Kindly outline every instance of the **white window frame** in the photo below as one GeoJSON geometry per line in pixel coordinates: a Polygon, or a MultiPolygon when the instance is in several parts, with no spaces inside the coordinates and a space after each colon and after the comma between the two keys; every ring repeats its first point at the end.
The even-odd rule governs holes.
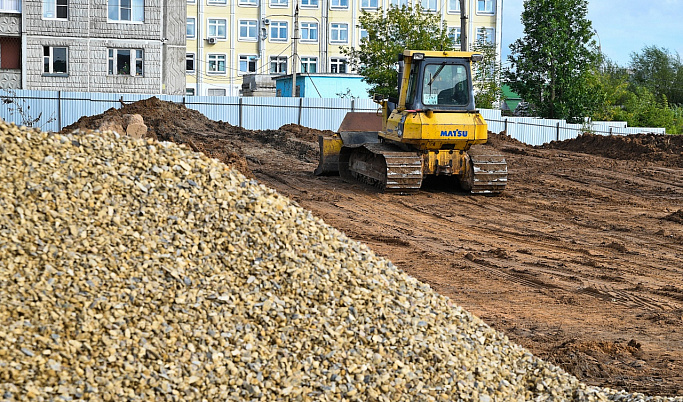
{"type": "Polygon", "coordinates": [[[257,55],[253,55],[241,54],[238,57],[238,74],[249,74],[258,72],[258,62],[257,55]],[[249,65],[250,60],[254,60],[254,69],[253,71],[249,71],[248,65],[249,65]],[[246,63],[247,68],[246,70],[242,70],[242,62],[246,63]]]}
{"type": "Polygon", "coordinates": [[[144,23],[144,0],[108,0],[107,5],[107,14],[108,22],[113,23],[132,23],[139,24],[144,23]],[[122,2],[126,2],[130,3],[130,7],[126,7],[122,2]],[[125,11],[127,10],[129,14],[128,19],[125,18],[125,11]],[[111,18],[114,12],[115,10],[115,18],[111,18]]]}
{"type": "Polygon", "coordinates": [[[69,59],[69,54],[68,47],[64,46],[43,46],[43,75],[68,75],[69,73],[68,63],[69,59]],[[66,61],[65,64],[65,71],[54,71],[55,64],[54,55],[55,49],[64,49],[64,53],[66,61]],[[45,71],[44,65],[45,67],[46,61],[48,65],[48,71],[45,71]],[[45,50],[48,50],[48,56],[45,55],[45,50]]]}
{"type": "Polygon", "coordinates": [[[330,60],[330,73],[337,74],[343,74],[348,73],[349,67],[348,63],[348,59],[341,57],[332,57],[330,60]],[[339,72],[339,66],[342,66],[343,64],[345,72],[339,72]],[[337,70],[336,72],[332,72],[335,67],[337,70]]]}
{"type": "Polygon", "coordinates": [[[360,0],[361,5],[360,9],[373,10],[377,10],[380,6],[380,1],[378,0],[360,0]]]}
{"type": "Polygon", "coordinates": [[[330,23],[330,44],[347,44],[349,39],[349,28],[348,23],[330,23]],[[340,38],[345,35],[345,38],[340,38]]]}
{"type": "Polygon", "coordinates": [[[256,7],[257,5],[257,1],[259,0],[239,0],[238,4],[239,6],[252,7],[256,7]]]}
{"type": "Polygon", "coordinates": [[[196,2],[196,0],[187,0],[187,3],[190,4],[195,4],[196,2]]]}
{"type": "Polygon", "coordinates": [[[421,5],[424,11],[431,12],[436,12],[438,9],[438,0],[421,0],[421,5]],[[427,3],[426,5],[425,7],[425,3],[427,3]]]}
{"type": "Polygon", "coordinates": [[[196,18],[194,17],[187,17],[186,22],[186,39],[195,39],[196,37],[196,18]],[[187,32],[190,27],[192,27],[192,34],[187,33],[187,32]]]}
{"type": "Polygon", "coordinates": [[[308,43],[317,43],[319,39],[319,26],[317,22],[300,22],[300,41],[308,43]],[[315,39],[311,39],[311,34],[313,31],[315,34],[315,39]],[[304,38],[304,32],[307,35],[304,38]]]}
{"type": "Polygon", "coordinates": [[[269,40],[273,42],[287,42],[289,33],[288,26],[288,21],[271,21],[269,28],[269,40]],[[284,37],[282,37],[282,30],[284,27],[284,37]],[[274,32],[278,34],[274,36],[274,32]]]}
{"type": "Polygon", "coordinates": [[[495,0],[477,0],[477,14],[488,15],[493,15],[495,12],[495,0]],[[483,8],[482,10],[482,6],[483,4],[483,8]]]}
{"type": "Polygon", "coordinates": [[[272,74],[287,74],[288,66],[288,60],[287,56],[270,56],[269,59],[269,73],[272,74]],[[284,71],[276,71],[274,72],[272,67],[274,62],[277,63],[277,67],[279,67],[275,70],[281,70],[280,66],[284,65],[284,71]]]}
{"type": "Polygon", "coordinates": [[[214,75],[227,75],[227,55],[224,53],[207,53],[207,74],[214,75]],[[223,71],[219,70],[213,71],[211,69],[211,64],[214,63],[218,66],[221,58],[223,62],[223,71]]]}
{"type": "Polygon", "coordinates": [[[481,34],[481,30],[484,29],[486,32],[486,43],[490,45],[495,43],[495,28],[491,27],[479,27],[476,31],[476,42],[479,42],[481,34]]]}
{"type": "Polygon", "coordinates": [[[256,42],[258,37],[258,24],[257,20],[247,19],[242,19],[244,20],[239,20],[238,25],[238,40],[241,41],[256,42]],[[242,31],[243,27],[247,29],[247,35],[251,29],[253,29],[254,36],[243,36],[242,31]]]}
{"type": "Polygon", "coordinates": [[[349,7],[349,0],[330,0],[330,9],[337,10],[344,9],[348,9],[349,7]]]}
{"type": "Polygon", "coordinates": [[[301,7],[304,8],[308,8],[317,9],[319,6],[319,0],[301,0],[301,7]]]}
{"type": "Polygon", "coordinates": [[[219,39],[227,39],[227,19],[212,18],[208,18],[207,21],[207,37],[211,37],[219,39]],[[223,28],[223,35],[218,35],[221,27],[223,28]],[[213,33],[212,31],[213,28],[213,33]]]}
{"type": "Polygon", "coordinates": [[[196,88],[186,87],[185,96],[195,96],[196,92],[196,88]]]}
{"type": "Polygon", "coordinates": [[[225,88],[208,88],[207,91],[207,96],[226,96],[227,92],[225,88]],[[223,93],[219,94],[211,94],[212,91],[220,91],[223,93]]]}
{"type": "Polygon", "coordinates": [[[137,49],[107,48],[108,62],[108,76],[121,76],[144,77],[144,49],[137,49]],[[128,52],[129,62],[131,66],[135,65],[135,68],[129,68],[129,73],[115,73],[116,69],[118,69],[117,63],[119,54],[124,52],[128,52]],[[141,71],[138,74],[137,67],[140,62],[141,71]]]}
{"type": "Polygon", "coordinates": [[[270,0],[270,7],[275,8],[284,8],[288,7],[288,0],[270,0]]]}
{"type": "Polygon", "coordinates": [[[461,32],[461,27],[457,26],[459,27],[448,27],[448,34],[450,38],[451,34],[455,35],[454,36],[455,44],[458,45],[460,44],[461,32]]]}
{"type": "Polygon", "coordinates": [[[303,57],[301,57],[300,70],[302,73],[306,73],[311,74],[317,73],[318,59],[317,57],[307,56],[303,57]],[[314,66],[314,71],[310,71],[310,65],[314,66]]]}
{"type": "Polygon", "coordinates": [[[390,0],[390,4],[399,7],[406,6],[406,7],[410,5],[411,2],[408,0],[390,0]]]}
{"type": "MultiPolygon", "coordinates": [[[[225,5],[227,4],[227,0],[207,0],[207,4],[210,5],[225,5]]],[[[201,1],[203,0],[199,0],[201,1]]]]}
{"type": "Polygon", "coordinates": [[[196,73],[196,54],[194,53],[186,53],[186,74],[192,74],[196,73]],[[188,60],[192,60],[192,64],[193,68],[190,70],[187,69],[187,62],[188,60]]]}
{"type": "Polygon", "coordinates": [[[21,13],[22,11],[21,4],[22,6],[22,1],[20,0],[0,0],[0,12],[5,13],[21,13]]]}
{"type": "Polygon", "coordinates": [[[42,0],[43,19],[58,20],[68,20],[69,8],[69,0],[42,0]],[[66,15],[65,17],[58,17],[60,9],[65,9],[66,15]]]}
{"type": "Polygon", "coordinates": [[[447,12],[449,14],[461,14],[460,4],[460,0],[446,0],[448,5],[447,12]]]}
{"type": "Polygon", "coordinates": [[[358,42],[359,46],[361,44],[361,40],[365,37],[368,37],[368,31],[362,28],[359,28],[358,35],[358,42]]]}

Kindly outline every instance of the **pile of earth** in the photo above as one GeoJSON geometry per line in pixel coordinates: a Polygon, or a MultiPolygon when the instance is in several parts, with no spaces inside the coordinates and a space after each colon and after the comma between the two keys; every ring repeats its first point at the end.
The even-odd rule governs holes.
{"type": "Polygon", "coordinates": [[[584,133],[576,138],[563,141],[554,141],[539,147],[544,148],[558,149],[598,155],[614,159],[629,160],[639,160],[660,161],[671,167],[683,167],[683,135],[643,134],[635,134],[624,136],[613,135],[609,136],[598,135],[589,133],[584,133]]]}
{"type": "Polygon", "coordinates": [[[144,122],[148,129],[146,137],[161,141],[167,141],[185,145],[195,151],[201,152],[238,170],[248,177],[254,177],[247,165],[246,154],[240,145],[245,139],[254,140],[287,153],[296,155],[303,161],[315,161],[318,157],[318,148],[310,143],[317,143],[318,135],[332,135],[332,131],[323,131],[292,124],[285,125],[276,130],[251,131],[222,121],[211,120],[198,111],[189,109],[185,105],[160,100],[156,96],[147,99],[124,105],[119,109],[111,108],[102,114],[82,117],[76,122],[62,129],[60,133],[65,134],[77,130],[96,130],[106,121],[123,125],[126,114],[138,114],[143,117],[144,122]]]}

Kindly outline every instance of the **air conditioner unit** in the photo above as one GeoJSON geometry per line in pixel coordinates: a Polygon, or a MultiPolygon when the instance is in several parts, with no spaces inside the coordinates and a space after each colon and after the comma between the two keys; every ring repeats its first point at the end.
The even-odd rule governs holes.
{"type": "Polygon", "coordinates": [[[271,20],[267,18],[263,18],[262,21],[263,24],[265,25],[269,25],[271,21],[269,21],[271,20]]]}
{"type": "Polygon", "coordinates": [[[208,37],[207,40],[208,44],[215,44],[217,41],[218,40],[214,37],[208,37]]]}

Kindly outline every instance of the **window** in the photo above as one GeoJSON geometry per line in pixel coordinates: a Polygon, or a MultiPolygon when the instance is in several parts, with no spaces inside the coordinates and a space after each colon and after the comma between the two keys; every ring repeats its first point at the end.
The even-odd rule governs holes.
{"type": "Polygon", "coordinates": [[[368,37],[368,33],[367,30],[360,28],[359,31],[359,43],[361,43],[362,39],[368,37]]]}
{"type": "Polygon", "coordinates": [[[330,31],[330,43],[348,43],[348,24],[344,23],[332,23],[330,31]]]}
{"type": "Polygon", "coordinates": [[[287,74],[287,56],[270,56],[270,73],[273,74],[281,73],[282,74],[287,74]]]}
{"type": "Polygon", "coordinates": [[[317,71],[317,58],[313,57],[302,57],[301,60],[301,72],[304,73],[316,73],[317,71]]]}
{"type": "Polygon", "coordinates": [[[467,68],[461,64],[427,64],[424,69],[424,73],[422,89],[423,98],[421,102],[425,105],[465,105],[469,103],[469,97],[470,89],[468,83],[468,79],[467,68]]]}
{"type": "Polygon", "coordinates": [[[270,6],[273,7],[287,7],[288,5],[288,0],[271,0],[270,2],[270,6]]]}
{"type": "Polygon", "coordinates": [[[226,32],[226,19],[208,19],[208,37],[213,37],[221,39],[227,39],[226,32]]]}
{"type": "Polygon", "coordinates": [[[257,20],[239,20],[239,40],[244,40],[255,41],[257,38],[257,20]]]}
{"type": "Polygon", "coordinates": [[[478,13],[487,14],[493,14],[494,12],[493,8],[494,0],[477,0],[477,11],[478,13]]]}
{"type": "Polygon", "coordinates": [[[195,38],[196,34],[196,23],[195,18],[187,18],[186,25],[186,38],[189,39],[195,38]]]}
{"type": "Polygon", "coordinates": [[[120,75],[143,76],[143,50],[139,49],[108,49],[108,75],[120,75]]]}
{"type": "Polygon", "coordinates": [[[227,0],[207,0],[207,4],[212,5],[223,5],[227,4],[227,0]]]}
{"type": "Polygon", "coordinates": [[[225,74],[226,70],[226,55],[222,54],[208,54],[208,73],[219,74],[225,74]]]}
{"type": "Polygon", "coordinates": [[[195,88],[186,88],[185,96],[194,96],[195,94],[195,88]]]}
{"type": "Polygon", "coordinates": [[[108,19],[111,21],[125,21],[140,22],[144,21],[144,0],[108,0],[108,19]]]}
{"type": "Polygon", "coordinates": [[[343,58],[331,58],[330,68],[330,72],[333,73],[346,73],[347,71],[347,60],[343,58]]]}
{"type": "Polygon", "coordinates": [[[436,12],[437,10],[437,0],[421,0],[422,8],[426,11],[432,12],[436,12]]]}
{"type": "Polygon", "coordinates": [[[50,19],[68,19],[68,0],[43,0],[43,17],[50,19]]]}
{"type": "Polygon", "coordinates": [[[68,63],[67,56],[67,47],[56,47],[44,46],[43,49],[44,74],[68,74],[67,67],[68,63]]]}
{"type": "Polygon", "coordinates": [[[391,0],[391,4],[400,8],[401,7],[406,6],[406,8],[409,4],[408,0],[391,0]]]}
{"type": "Polygon", "coordinates": [[[454,40],[456,44],[460,44],[461,32],[461,27],[449,27],[448,32],[449,37],[453,39],[454,40]]]}
{"type": "Polygon", "coordinates": [[[330,5],[331,8],[334,9],[347,9],[349,6],[348,0],[331,0],[330,5]]]}
{"type": "Polygon", "coordinates": [[[315,8],[319,7],[318,6],[318,1],[320,0],[301,0],[301,3],[302,7],[315,8]]]}
{"type": "Polygon", "coordinates": [[[378,0],[361,0],[361,8],[366,9],[377,9],[378,7],[378,0]]]}
{"type": "Polygon", "coordinates": [[[477,42],[484,42],[488,44],[493,44],[494,42],[494,28],[489,28],[483,27],[477,30],[477,42]]]}
{"type": "Polygon", "coordinates": [[[460,0],[447,0],[448,2],[448,7],[447,12],[450,13],[458,13],[458,15],[461,11],[460,6],[460,0]]]}
{"type": "Polygon", "coordinates": [[[242,6],[256,6],[257,4],[257,0],[239,0],[239,5],[242,6]]]}
{"type": "Polygon", "coordinates": [[[226,94],[226,90],[223,88],[209,88],[207,92],[208,96],[225,96],[226,94]]]}
{"type": "Polygon", "coordinates": [[[270,27],[270,37],[272,41],[287,41],[288,37],[288,22],[277,21],[279,22],[271,22],[270,27]]]}
{"type": "Polygon", "coordinates": [[[186,73],[194,73],[195,71],[195,54],[193,53],[186,53],[186,73]]]}
{"type": "Polygon", "coordinates": [[[15,12],[20,13],[21,11],[21,0],[0,0],[0,12],[15,12]]]}
{"type": "Polygon", "coordinates": [[[309,22],[301,22],[301,35],[300,37],[301,41],[317,42],[318,38],[318,24],[309,22]]]}
{"type": "Polygon", "coordinates": [[[255,55],[239,55],[239,69],[240,73],[255,73],[257,69],[257,60],[255,55]]]}

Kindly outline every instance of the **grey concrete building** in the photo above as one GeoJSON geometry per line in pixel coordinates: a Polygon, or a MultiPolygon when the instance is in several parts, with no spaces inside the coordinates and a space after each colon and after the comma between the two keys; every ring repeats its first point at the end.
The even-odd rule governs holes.
{"type": "Polygon", "coordinates": [[[97,92],[167,94],[185,94],[185,42],[186,0],[0,0],[0,88],[97,92]]]}

